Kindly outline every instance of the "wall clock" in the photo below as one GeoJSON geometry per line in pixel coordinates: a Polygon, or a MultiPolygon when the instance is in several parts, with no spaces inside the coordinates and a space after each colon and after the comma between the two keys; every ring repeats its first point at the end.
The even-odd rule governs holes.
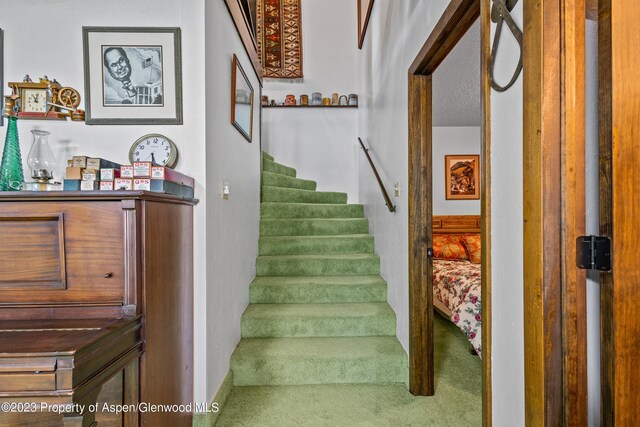
{"type": "Polygon", "coordinates": [[[148,161],[152,162],[157,165],[172,168],[176,165],[178,158],[178,151],[176,145],[168,138],[160,134],[148,134],[137,139],[133,144],[129,152],[129,159],[131,163],[135,162],[148,161]]]}

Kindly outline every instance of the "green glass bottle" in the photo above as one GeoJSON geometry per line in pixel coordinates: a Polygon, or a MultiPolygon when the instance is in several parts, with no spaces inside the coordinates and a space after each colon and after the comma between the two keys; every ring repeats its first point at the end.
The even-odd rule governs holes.
{"type": "Polygon", "coordinates": [[[19,191],[24,180],[17,125],[17,118],[13,116],[8,116],[8,124],[4,148],[2,158],[0,165],[0,191],[19,191]]]}

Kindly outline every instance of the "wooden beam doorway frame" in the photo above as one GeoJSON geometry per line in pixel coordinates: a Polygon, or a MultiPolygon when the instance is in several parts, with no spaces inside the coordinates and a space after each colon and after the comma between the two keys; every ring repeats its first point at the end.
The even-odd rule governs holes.
{"type": "MultiPolygon", "coordinates": [[[[575,237],[584,233],[584,206],[585,60],[584,44],[585,0],[542,0],[535,2],[524,0],[524,65],[523,98],[524,108],[523,141],[524,239],[525,419],[527,425],[586,425],[587,414],[586,345],[586,306],[584,272],[575,269],[575,237]]],[[[426,250],[431,246],[431,200],[425,196],[431,177],[432,73],[479,16],[481,32],[482,173],[481,186],[482,269],[483,426],[492,425],[491,400],[491,197],[490,88],[487,73],[490,45],[490,0],[452,0],[409,69],[409,259],[409,342],[410,390],[415,395],[432,395],[434,391],[433,355],[432,292],[427,285],[427,279],[432,273],[426,250]]]]}

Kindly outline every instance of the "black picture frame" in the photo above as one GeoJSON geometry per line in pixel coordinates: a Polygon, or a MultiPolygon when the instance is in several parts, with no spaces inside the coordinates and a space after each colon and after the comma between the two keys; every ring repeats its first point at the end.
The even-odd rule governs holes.
{"type": "Polygon", "coordinates": [[[84,61],[86,125],[183,125],[181,46],[181,35],[180,28],[172,27],[83,27],[83,47],[84,61]],[[108,70],[106,75],[104,61],[107,51],[117,49],[123,52],[150,50],[157,53],[159,58],[149,58],[151,66],[144,61],[131,61],[124,53],[129,69],[129,76],[119,78],[108,70]],[[146,66],[155,68],[159,74],[156,80],[160,86],[159,95],[151,92],[159,89],[155,87],[136,86],[133,82],[133,71],[141,72],[146,66]],[[105,95],[107,75],[121,83],[121,90],[126,90],[130,98],[120,102],[106,102],[109,98],[105,95]]]}
{"type": "Polygon", "coordinates": [[[253,120],[253,116],[255,92],[249,80],[236,55],[234,53],[232,62],[231,103],[231,122],[236,129],[246,138],[249,143],[252,143],[253,120]],[[249,106],[249,124],[245,123],[246,119],[246,113],[239,110],[244,104],[249,106]],[[238,93],[239,87],[238,82],[242,85],[242,89],[248,90],[249,96],[249,100],[247,104],[244,93],[238,93]],[[244,100],[241,103],[240,99],[244,100]]]}

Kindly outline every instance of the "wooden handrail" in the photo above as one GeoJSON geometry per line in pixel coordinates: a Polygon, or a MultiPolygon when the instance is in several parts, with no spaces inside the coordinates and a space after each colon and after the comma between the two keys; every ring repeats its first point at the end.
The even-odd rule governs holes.
{"type": "Polygon", "coordinates": [[[359,136],[358,140],[371,166],[384,197],[385,203],[390,212],[396,212],[396,206],[392,204],[391,200],[384,185],[374,164],[368,152],[370,150],[365,147],[363,142],[359,136]]]}

